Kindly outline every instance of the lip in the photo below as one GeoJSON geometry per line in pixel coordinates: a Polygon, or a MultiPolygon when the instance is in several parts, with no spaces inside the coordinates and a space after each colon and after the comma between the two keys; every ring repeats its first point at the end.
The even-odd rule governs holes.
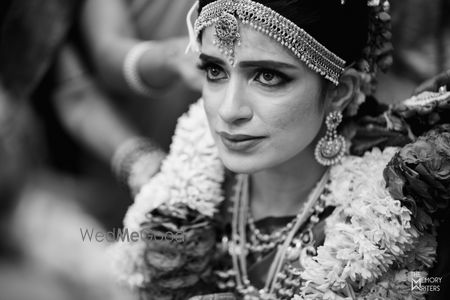
{"type": "Polygon", "coordinates": [[[224,132],[218,132],[219,135],[224,146],[230,150],[235,151],[248,151],[262,141],[266,137],[262,136],[256,136],[241,134],[231,134],[224,132]]]}

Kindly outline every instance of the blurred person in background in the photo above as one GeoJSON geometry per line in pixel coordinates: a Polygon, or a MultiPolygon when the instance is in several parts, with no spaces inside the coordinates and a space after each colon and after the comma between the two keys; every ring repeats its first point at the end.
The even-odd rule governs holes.
{"type": "Polygon", "coordinates": [[[150,137],[167,151],[177,117],[186,110],[188,105],[200,96],[200,90],[203,80],[195,65],[195,54],[184,54],[188,42],[185,21],[186,14],[194,1],[136,0],[86,0],[81,13],[81,31],[88,58],[103,87],[117,96],[116,105],[145,135],[150,137]]]}
{"type": "Polygon", "coordinates": [[[105,254],[107,243],[82,243],[80,236],[80,227],[89,226],[98,230],[103,230],[103,226],[93,219],[80,205],[73,193],[73,182],[49,169],[46,163],[47,152],[45,142],[45,133],[40,125],[42,121],[37,115],[32,104],[36,101],[40,105],[45,99],[37,97],[58,49],[62,44],[72,21],[76,8],[76,1],[3,1],[1,2],[0,36],[0,218],[1,222],[0,261],[0,299],[10,300],[19,299],[53,299],[57,300],[74,299],[130,299],[128,294],[116,288],[109,276],[105,254]]]}
{"type": "Polygon", "coordinates": [[[187,40],[184,20],[189,6],[188,2],[158,1],[86,0],[80,7],[77,24],[71,34],[71,41],[65,44],[58,56],[51,94],[52,102],[47,105],[53,116],[46,122],[51,136],[61,142],[57,149],[52,149],[51,157],[71,173],[82,174],[88,179],[82,188],[91,194],[82,203],[109,227],[120,226],[121,217],[130,200],[110,172],[110,164],[116,177],[127,184],[134,194],[158,170],[160,162],[168,148],[177,118],[199,94],[202,78],[195,65],[195,54],[185,55],[187,40]],[[69,134],[61,134],[61,126],[69,134]]]}
{"type": "Polygon", "coordinates": [[[409,97],[420,83],[450,68],[450,0],[442,0],[425,1],[417,0],[403,0],[401,1],[392,1],[392,34],[394,51],[393,64],[389,72],[380,76],[379,81],[378,98],[384,102],[389,103],[395,102],[409,97]]]}
{"type": "MultiPolygon", "coordinates": [[[[80,225],[101,230],[119,225],[126,203],[126,192],[110,179],[109,161],[114,161],[118,175],[130,176],[128,172],[135,159],[145,156],[151,166],[155,157],[149,158],[146,154],[153,153],[159,143],[167,148],[171,133],[169,123],[174,127],[176,118],[188,105],[187,94],[197,99],[199,84],[195,79],[186,84],[179,80],[181,73],[170,68],[163,80],[157,84],[158,94],[151,100],[167,100],[160,108],[150,107],[149,111],[124,108],[133,102],[142,104],[142,94],[124,85],[118,101],[123,107],[117,106],[107,93],[108,79],[97,80],[90,72],[89,62],[97,61],[88,46],[86,51],[93,61],[86,60],[72,43],[67,44],[67,35],[76,33],[73,22],[83,8],[82,3],[70,2],[8,1],[2,3],[2,19],[1,54],[2,78],[5,88],[5,102],[13,105],[3,105],[6,121],[1,123],[13,124],[8,118],[19,118],[9,107],[24,107],[37,115],[35,122],[29,118],[32,135],[45,146],[41,152],[37,146],[20,142],[18,148],[27,152],[13,151],[1,153],[2,163],[2,199],[14,189],[14,196],[8,196],[9,202],[4,202],[4,230],[7,237],[2,243],[3,252],[18,256],[17,261],[10,261],[10,255],[2,255],[1,282],[2,297],[6,299],[36,299],[126,299],[126,295],[110,286],[109,276],[105,272],[105,245],[81,243],[80,225]],[[28,169],[22,166],[31,157],[27,151],[32,151],[43,162],[28,169]],[[159,141],[150,143],[144,137],[150,129],[159,135],[159,141]],[[146,119],[150,110],[158,117],[161,124],[156,127],[146,119]],[[15,284],[21,276],[28,289],[15,284]],[[140,134],[132,126],[140,119],[140,134]],[[185,101],[178,107],[177,95],[185,101]],[[122,112],[128,112],[128,120],[124,120],[122,112]],[[137,117],[135,112],[143,112],[137,117]]],[[[194,62],[182,57],[186,39],[172,40],[158,49],[161,56],[170,53],[171,58],[178,57],[177,62],[185,61],[183,78],[196,78],[194,62]]],[[[129,21],[128,10],[119,5],[116,9],[129,21]]],[[[161,68],[151,66],[148,70],[154,69],[156,79],[162,78],[161,68]]],[[[16,134],[9,134],[5,141],[6,148],[14,146],[8,139],[16,134]]],[[[186,11],[174,9],[183,19],[186,11]]],[[[171,59],[171,67],[183,66],[171,59]]],[[[102,2],[108,8],[115,7],[110,3],[102,2]]],[[[147,13],[157,11],[148,6],[147,13]]],[[[122,76],[123,70],[119,68],[117,75],[122,76]]],[[[117,62],[123,66],[125,57],[117,62]]],[[[163,61],[160,56],[154,62],[163,61]]],[[[134,24],[126,23],[132,29],[134,24]]],[[[117,27],[108,28],[114,31],[117,27]]]]}
{"type": "Polygon", "coordinates": [[[180,36],[184,33],[184,19],[188,6],[182,3],[167,5],[162,1],[135,2],[111,1],[90,1],[79,3],[74,1],[65,3],[50,2],[43,5],[35,1],[28,3],[7,1],[2,3],[5,20],[2,32],[1,62],[5,86],[28,102],[37,114],[43,133],[41,137],[43,143],[48,145],[45,152],[36,155],[43,158],[48,166],[67,182],[66,193],[72,194],[83,207],[109,228],[120,225],[123,212],[129,203],[128,191],[118,185],[110,170],[111,163],[117,176],[128,183],[134,191],[154,173],[163,154],[159,147],[167,149],[176,119],[187,107],[189,100],[197,98],[201,80],[193,79],[199,76],[192,56],[184,56],[186,38],[163,39],[167,36],[180,36]],[[145,73],[156,78],[158,92],[143,106],[141,94],[127,86],[123,73],[124,57],[138,44],[151,36],[161,41],[155,42],[159,53],[147,55],[145,73]],[[165,25],[149,30],[145,24],[154,18],[164,19],[162,12],[179,17],[180,22],[170,30],[165,25]],[[63,45],[70,30],[72,36],[83,36],[86,43],[84,51],[79,51],[72,43],[63,45]],[[119,97],[113,99],[108,92],[108,86],[123,87],[119,97]],[[98,54],[95,49],[101,49],[105,40],[115,42],[114,47],[106,47],[111,52],[98,54]],[[117,76],[122,85],[103,77],[102,74],[117,76]],[[83,29],[80,34],[73,25],[77,18],[83,29]],[[131,172],[136,160],[140,160],[140,170],[131,172]],[[136,20],[140,20],[141,38],[136,32],[136,20]],[[54,68],[55,54],[61,49],[54,68]],[[141,16],[132,16],[132,9],[141,16]],[[119,60],[110,59],[118,54],[119,60]],[[190,78],[190,80],[176,80],[180,78],[190,78]],[[143,160],[148,161],[143,169],[143,160]],[[153,66],[155,62],[165,64],[153,66]],[[97,71],[91,75],[92,67],[97,71]],[[100,25],[92,22],[101,20],[100,25]],[[86,52],[85,56],[79,54],[86,52]]]}

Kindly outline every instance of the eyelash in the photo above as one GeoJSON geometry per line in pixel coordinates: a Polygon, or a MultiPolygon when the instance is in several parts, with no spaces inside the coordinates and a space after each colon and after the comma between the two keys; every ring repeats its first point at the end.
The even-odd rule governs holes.
{"type": "Polygon", "coordinates": [[[206,75],[206,79],[210,82],[216,82],[227,78],[228,76],[223,68],[219,65],[214,63],[208,62],[200,62],[197,66],[200,70],[204,71],[206,75]],[[211,78],[209,72],[214,68],[226,74],[226,77],[217,79],[211,78]]]}
{"type": "MultiPolygon", "coordinates": [[[[293,79],[288,76],[276,70],[265,68],[258,68],[255,70],[255,74],[252,79],[260,84],[265,87],[273,88],[277,87],[281,87],[289,83],[293,79]],[[279,82],[275,84],[269,84],[265,83],[259,79],[262,76],[267,73],[272,74],[274,78],[279,78],[279,82]]],[[[224,79],[228,78],[228,75],[223,68],[219,65],[214,63],[208,62],[200,62],[196,67],[206,73],[206,79],[210,82],[217,82],[224,79]],[[224,78],[211,78],[209,72],[214,68],[221,72],[225,74],[224,78]]]]}
{"type": "Polygon", "coordinates": [[[278,71],[271,69],[257,69],[256,71],[256,75],[253,77],[255,81],[259,82],[262,85],[268,87],[280,87],[285,85],[289,83],[289,82],[293,80],[288,76],[278,71]],[[258,79],[260,77],[264,75],[265,73],[272,74],[274,80],[274,78],[278,78],[280,82],[273,84],[269,84],[265,83],[258,79]]]}

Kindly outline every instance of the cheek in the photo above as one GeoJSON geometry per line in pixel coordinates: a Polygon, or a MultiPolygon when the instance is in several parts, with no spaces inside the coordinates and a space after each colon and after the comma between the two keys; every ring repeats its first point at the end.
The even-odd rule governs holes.
{"type": "Polygon", "coordinates": [[[222,128],[223,130],[223,126],[219,126],[222,124],[218,113],[220,106],[221,102],[220,98],[220,94],[214,92],[208,91],[207,92],[204,87],[202,97],[204,105],[204,109],[207,120],[210,130],[211,134],[213,138],[217,144],[218,137],[216,133],[216,129],[222,128]]]}
{"type": "Polygon", "coordinates": [[[204,86],[202,92],[202,98],[204,102],[204,106],[205,112],[209,121],[211,122],[217,114],[218,107],[219,105],[219,100],[218,102],[219,97],[213,95],[213,93],[208,89],[204,86]]]}
{"type": "Polygon", "coordinates": [[[288,101],[285,102],[285,105],[276,107],[272,110],[272,115],[277,117],[272,118],[271,122],[275,130],[280,130],[282,135],[284,133],[288,134],[294,131],[297,132],[308,132],[320,126],[322,117],[322,110],[321,110],[318,102],[320,101],[319,97],[315,95],[300,95],[288,101]]]}
{"type": "Polygon", "coordinates": [[[271,127],[270,131],[272,137],[271,148],[279,155],[293,156],[302,151],[310,145],[317,136],[321,128],[323,119],[323,110],[318,103],[321,99],[318,93],[303,93],[295,98],[285,102],[273,110],[272,116],[274,116],[270,121],[271,127]]]}

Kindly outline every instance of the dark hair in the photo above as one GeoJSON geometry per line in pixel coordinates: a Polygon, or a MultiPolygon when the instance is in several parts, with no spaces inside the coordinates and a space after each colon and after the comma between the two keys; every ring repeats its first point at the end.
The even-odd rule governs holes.
{"type": "MultiPolygon", "coordinates": [[[[295,23],[307,32],[331,51],[343,59],[349,64],[360,58],[367,41],[369,13],[369,9],[365,0],[347,0],[343,6],[340,0],[253,0],[271,8],[295,23]]],[[[199,10],[209,3],[214,2],[214,0],[200,0],[199,10]]]]}

